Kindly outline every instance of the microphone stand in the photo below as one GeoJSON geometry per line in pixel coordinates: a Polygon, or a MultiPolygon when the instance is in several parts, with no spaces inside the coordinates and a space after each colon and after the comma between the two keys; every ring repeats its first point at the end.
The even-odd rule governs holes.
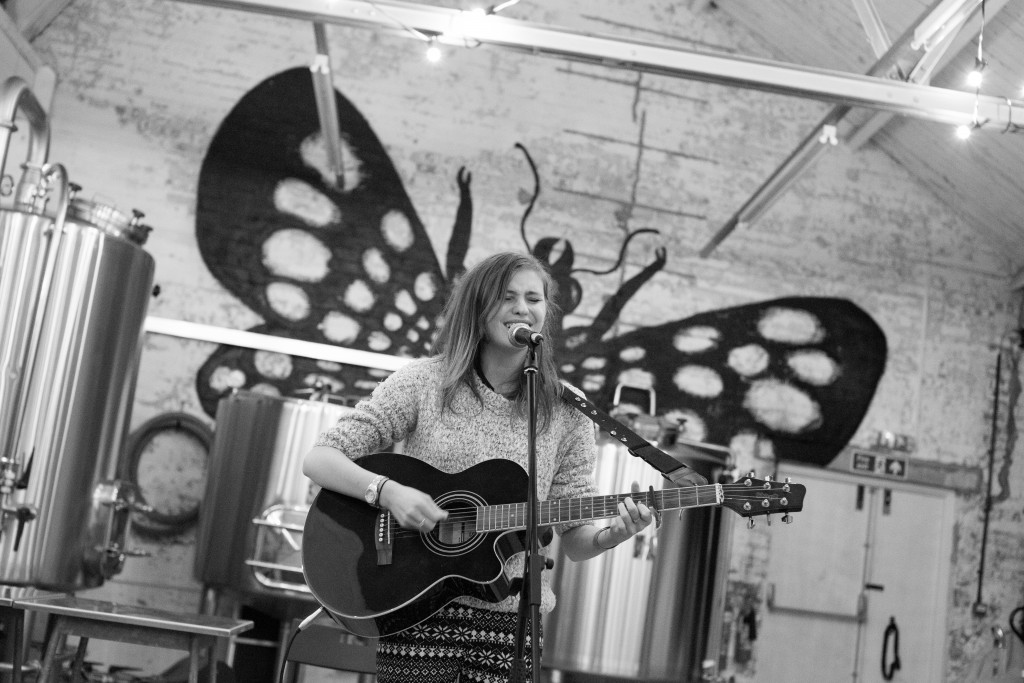
{"type": "Polygon", "coordinates": [[[536,344],[531,341],[527,346],[527,359],[524,368],[528,408],[528,492],[527,496],[524,571],[521,587],[516,636],[515,656],[509,678],[510,683],[522,683],[527,680],[524,668],[524,659],[527,621],[530,625],[532,671],[536,679],[540,670],[541,659],[539,646],[540,610],[542,591],[541,574],[543,570],[543,560],[539,550],[539,539],[536,516],[537,509],[536,414],[537,359],[538,349],[536,344]]]}

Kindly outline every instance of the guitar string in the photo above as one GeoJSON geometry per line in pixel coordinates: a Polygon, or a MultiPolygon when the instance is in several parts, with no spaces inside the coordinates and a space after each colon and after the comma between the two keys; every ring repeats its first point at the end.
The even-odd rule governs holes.
{"type": "MultiPolygon", "coordinates": [[[[604,518],[617,515],[618,503],[628,496],[596,496],[591,499],[591,504],[575,503],[563,504],[558,501],[540,501],[541,514],[560,516],[567,512],[571,518],[565,521],[575,521],[572,517],[574,511],[580,514],[594,512],[594,518],[604,518]]],[[[510,515],[516,517],[525,515],[525,502],[481,506],[468,506],[451,508],[458,511],[444,520],[450,522],[475,520],[480,514],[480,510],[488,509],[497,516],[510,515]]],[[[679,505],[664,495],[660,505],[656,503],[655,507],[670,509],[718,505],[717,500],[701,504],[699,494],[688,501],[689,496],[679,496],[679,505]]],[[[768,495],[758,495],[757,491],[747,491],[743,488],[744,494],[731,496],[731,500],[776,500],[782,497],[775,493],[768,495]]],[[[650,506],[649,494],[640,494],[640,502],[650,506]]]]}
{"type": "MultiPolygon", "coordinates": [[[[500,527],[481,531],[509,531],[525,528],[525,524],[510,526],[517,518],[525,516],[525,502],[483,506],[470,506],[452,509],[459,511],[442,521],[439,525],[448,524],[477,523],[483,515],[485,522],[496,522],[500,527]],[[479,512],[486,509],[490,509],[493,514],[479,512]],[[509,514],[514,509],[515,513],[509,514]]],[[[638,498],[646,505],[650,505],[651,492],[642,492],[635,494],[617,494],[591,497],[593,504],[588,508],[586,516],[573,518],[571,502],[568,511],[571,517],[565,520],[561,519],[561,510],[552,509],[560,506],[561,501],[540,501],[539,506],[547,508],[548,521],[540,521],[541,526],[550,526],[568,522],[604,519],[616,516],[618,503],[628,497],[638,498]],[[556,520],[549,519],[557,514],[556,520]]],[[[722,484],[723,490],[734,494],[729,497],[734,501],[755,501],[760,508],[758,514],[778,513],[787,511],[786,507],[773,510],[763,508],[763,501],[767,500],[776,503],[787,492],[778,487],[770,488],[756,487],[740,484],[722,484]]],[[[671,509],[718,506],[718,502],[700,503],[700,490],[682,489],[655,490],[654,498],[662,497],[661,506],[671,509]],[[680,505],[665,504],[667,499],[678,499],[680,505]],[[682,503],[685,498],[692,498],[693,502],[682,503]]],[[[396,537],[416,536],[425,533],[415,529],[403,529],[393,518],[390,523],[392,535],[396,537]]],[[[580,503],[576,509],[581,515],[585,510],[580,503]]]]}
{"type": "MultiPolygon", "coordinates": [[[[571,516],[574,510],[579,513],[595,511],[594,518],[601,518],[615,515],[619,503],[627,497],[633,497],[646,505],[651,506],[650,495],[647,491],[636,494],[618,494],[606,496],[595,496],[590,498],[590,506],[579,502],[574,505],[572,501],[540,501],[541,513],[561,515],[566,512],[570,515],[569,521],[574,521],[571,516]]],[[[655,498],[662,498],[660,505],[655,502],[655,507],[672,509],[690,507],[718,505],[717,501],[701,504],[699,492],[685,491],[679,494],[674,493],[680,489],[671,489],[655,492],[655,498]]],[[[466,514],[450,516],[444,521],[463,521],[475,519],[480,515],[479,510],[490,509],[497,514],[507,514],[512,510],[517,511],[512,516],[520,516],[525,513],[526,502],[518,502],[480,506],[465,506],[452,508],[466,514]]],[[[785,496],[779,494],[779,489],[752,489],[745,486],[723,485],[723,489],[736,489],[744,495],[730,495],[731,500],[777,500],[785,496]]]]}

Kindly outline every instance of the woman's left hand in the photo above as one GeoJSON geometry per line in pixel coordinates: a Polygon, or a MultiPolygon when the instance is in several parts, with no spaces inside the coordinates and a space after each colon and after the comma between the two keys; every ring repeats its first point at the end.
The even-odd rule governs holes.
{"type": "MultiPolygon", "coordinates": [[[[631,497],[627,497],[617,505],[618,515],[612,522],[606,534],[611,539],[603,538],[604,543],[613,542],[617,545],[635,535],[655,521],[656,513],[642,502],[637,502],[631,497]]],[[[631,485],[631,493],[636,494],[640,492],[640,484],[635,480],[631,485]]]]}

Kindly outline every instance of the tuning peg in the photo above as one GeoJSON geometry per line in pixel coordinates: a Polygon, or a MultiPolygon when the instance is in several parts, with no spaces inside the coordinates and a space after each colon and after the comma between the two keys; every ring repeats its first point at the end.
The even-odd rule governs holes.
{"type": "Polygon", "coordinates": [[[772,477],[771,475],[766,475],[764,478],[765,483],[766,482],[768,482],[772,481],[772,477]]]}
{"type": "Polygon", "coordinates": [[[749,529],[753,529],[755,525],[755,520],[751,517],[747,519],[747,528],[749,529]]]}
{"type": "Polygon", "coordinates": [[[766,518],[767,526],[771,527],[772,521],[771,515],[766,515],[766,518]]]}
{"type": "Polygon", "coordinates": [[[756,474],[755,470],[751,469],[750,471],[749,469],[747,476],[752,478],[756,478],[756,474]]]}
{"type": "Polygon", "coordinates": [[[793,517],[789,514],[787,513],[783,515],[782,519],[783,523],[787,524],[791,524],[793,521],[793,517]]]}

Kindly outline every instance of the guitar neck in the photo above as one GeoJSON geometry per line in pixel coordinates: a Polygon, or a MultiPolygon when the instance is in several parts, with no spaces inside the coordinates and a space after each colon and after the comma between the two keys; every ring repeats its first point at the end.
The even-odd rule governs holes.
{"type": "MultiPolygon", "coordinates": [[[[717,484],[653,491],[542,501],[538,504],[537,523],[541,527],[577,521],[597,520],[616,516],[618,504],[628,497],[637,502],[660,511],[721,505],[724,499],[723,487],[717,484]]],[[[477,532],[524,529],[526,525],[527,503],[509,504],[477,507],[477,532]]]]}

